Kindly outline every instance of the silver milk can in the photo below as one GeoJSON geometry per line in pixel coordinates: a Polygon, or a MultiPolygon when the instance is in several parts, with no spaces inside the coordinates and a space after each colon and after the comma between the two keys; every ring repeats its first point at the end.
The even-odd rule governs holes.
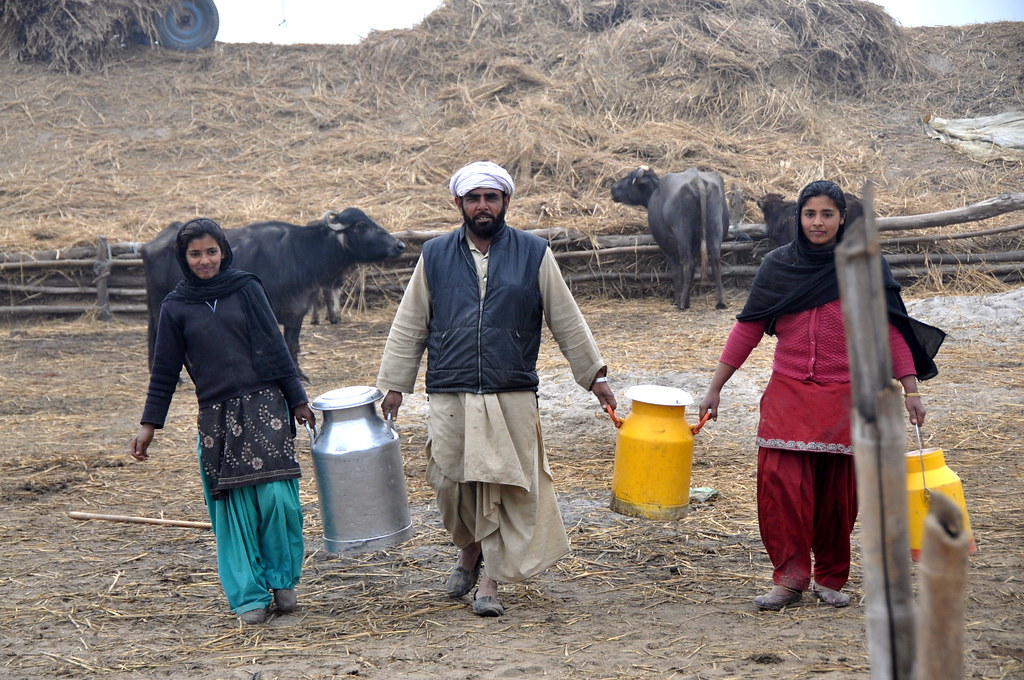
{"type": "Polygon", "coordinates": [[[312,442],[312,454],[323,522],[325,548],[332,553],[370,551],[401,543],[413,535],[398,435],[393,426],[378,415],[375,405],[384,395],[376,387],[354,386],[332,390],[321,395],[312,402],[312,407],[322,412],[322,425],[312,442]]]}

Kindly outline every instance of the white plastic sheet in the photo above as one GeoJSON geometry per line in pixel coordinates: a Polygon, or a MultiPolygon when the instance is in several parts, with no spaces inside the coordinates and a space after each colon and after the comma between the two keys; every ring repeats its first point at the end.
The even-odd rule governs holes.
{"type": "Polygon", "coordinates": [[[947,119],[934,116],[926,116],[925,123],[929,136],[945,143],[977,160],[984,162],[996,160],[1024,161],[1024,109],[986,117],[959,119],[947,119]]]}

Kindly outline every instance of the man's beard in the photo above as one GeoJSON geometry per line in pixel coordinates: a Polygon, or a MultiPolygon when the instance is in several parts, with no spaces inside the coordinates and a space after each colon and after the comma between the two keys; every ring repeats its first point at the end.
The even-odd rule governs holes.
{"type": "Polygon", "coordinates": [[[471,220],[464,209],[462,211],[464,222],[472,233],[479,238],[489,240],[495,236],[501,229],[504,225],[505,221],[506,208],[503,207],[499,214],[489,221],[482,224],[479,224],[471,220]]]}

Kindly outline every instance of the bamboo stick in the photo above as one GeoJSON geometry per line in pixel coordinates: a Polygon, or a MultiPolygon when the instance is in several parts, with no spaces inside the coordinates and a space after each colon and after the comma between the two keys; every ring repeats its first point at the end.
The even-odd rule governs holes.
{"type": "Polygon", "coordinates": [[[919,573],[921,578],[917,634],[916,677],[932,680],[961,680],[964,676],[964,599],[967,579],[970,533],[965,531],[962,512],[955,502],[941,492],[931,491],[930,508],[925,518],[919,573]]]}
{"type": "Polygon", "coordinates": [[[211,523],[207,522],[154,518],[135,516],[104,514],[75,511],[68,511],[67,514],[71,519],[86,520],[90,520],[94,519],[98,520],[159,525],[204,529],[211,529],[211,523]]]}

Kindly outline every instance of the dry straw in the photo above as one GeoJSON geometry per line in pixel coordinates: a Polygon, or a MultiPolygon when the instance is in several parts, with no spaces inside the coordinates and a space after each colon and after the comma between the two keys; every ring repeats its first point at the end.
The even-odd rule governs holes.
{"type": "MultiPolygon", "coordinates": [[[[517,227],[568,227],[590,235],[644,232],[644,212],[611,202],[609,184],[642,162],[662,173],[694,166],[717,170],[750,199],[772,191],[792,196],[809,180],[827,176],[856,192],[865,179],[879,180],[879,214],[907,214],[960,206],[1021,185],[1024,173],[1019,164],[976,164],[930,142],[918,131],[907,102],[925,102],[929,109],[986,112],[1023,96],[1019,81],[984,64],[1021,64],[1012,27],[938,41],[901,28],[876,4],[851,0],[684,1],[450,0],[414,29],[373,33],[359,45],[315,46],[218,45],[193,54],[107,43],[101,49],[85,48],[100,33],[84,15],[97,12],[114,22],[121,11],[143,12],[142,2],[67,2],[29,3],[0,2],[6,44],[20,59],[41,59],[53,69],[81,69],[71,76],[43,73],[44,65],[20,62],[0,74],[0,84],[9,94],[0,121],[20,134],[0,137],[0,152],[11,171],[0,197],[0,248],[27,251],[94,243],[98,235],[116,241],[146,241],[170,222],[205,213],[229,227],[271,217],[301,224],[330,210],[358,204],[389,230],[445,228],[455,216],[444,187],[450,172],[469,160],[486,156],[509,167],[521,188],[510,215],[517,227]],[[55,9],[75,14],[81,32],[56,28],[55,9]],[[28,49],[27,35],[49,35],[28,49]],[[59,33],[66,45],[53,50],[59,33]]],[[[745,220],[762,221],[755,204],[747,201],[745,220]]]]}
{"type": "Polygon", "coordinates": [[[151,15],[167,7],[167,0],[105,0],[101,2],[86,0],[0,0],[0,45],[6,44],[11,59],[21,61],[38,61],[46,63],[52,68],[63,71],[78,71],[95,68],[101,64],[110,52],[129,40],[131,35],[146,32],[154,34],[151,15]]]}

